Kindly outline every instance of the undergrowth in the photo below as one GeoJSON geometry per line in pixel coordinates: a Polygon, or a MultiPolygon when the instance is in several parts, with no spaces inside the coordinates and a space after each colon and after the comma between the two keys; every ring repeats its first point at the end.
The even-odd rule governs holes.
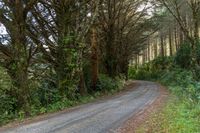
{"type": "MultiPolygon", "coordinates": [[[[104,96],[112,95],[114,93],[121,91],[125,82],[124,83],[123,77],[117,77],[114,79],[109,78],[108,76],[100,74],[102,75],[99,76],[98,91],[92,92],[88,92],[86,95],[82,96],[77,94],[74,98],[75,99],[60,98],[58,90],[55,88],[50,84],[46,82],[39,88],[32,92],[32,95],[33,99],[32,104],[30,108],[30,114],[29,118],[37,116],[42,114],[55,112],[61,110],[75,106],[93,101],[98,98],[104,96]]],[[[20,110],[17,110],[15,106],[16,104],[16,100],[8,95],[7,95],[6,91],[10,88],[11,84],[9,78],[5,72],[0,68],[0,120],[0,126],[4,125],[12,121],[22,121],[27,117],[24,111],[20,110]]]]}
{"type": "Polygon", "coordinates": [[[162,111],[158,112],[152,114],[151,118],[147,120],[144,124],[137,129],[136,133],[147,133],[145,132],[152,133],[199,133],[200,129],[199,124],[200,126],[200,117],[199,119],[200,113],[200,106],[198,105],[190,105],[190,103],[187,99],[181,100],[174,98],[170,99],[162,111]]]}
{"type": "Polygon", "coordinates": [[[195,68],[184,68],[176,64],[176,58],[171,57],[167,57],[163,58],[160,57],[140,67],[130,67],[129,73],[129,77],[133,79],[142,80],[148,80],[155,81],[159,82],[164,85],[168,88],[172,95],[169,99],[164,108],[160,111],[152,114],[152,117],[144,124],[138,128],[137,132],[140,133],[148,132],[149,133],[199,133],[200,131],[200,84],[200,80],[196,78],[195,68]]]}

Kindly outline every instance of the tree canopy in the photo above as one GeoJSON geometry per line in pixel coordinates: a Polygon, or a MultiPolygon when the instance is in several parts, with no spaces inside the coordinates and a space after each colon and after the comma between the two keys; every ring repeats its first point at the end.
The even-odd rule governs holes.
{"type": "MultiPolygon", "coordinates": [[[[91,94],[100,90],[102,90],[103,82],[102,78],[109,78],[115,81],[119,77],[128,79],[128,74],[129,66],[133,61],[137,64],[148,62],[156,57],[174,55],[179,49],[184,42],[189,42],[192,52],[191,59],[191,64],[200,65],[199,42],[200,4],[199,0],[102,0],[22,0],[0,0],[0,22],[2,31],[0,34],[0,71],[7,76],[2,80],[6,80],[7,88],[0,86],[0,95],[4,95],[0,100],[7,101],[4,99],[12,99],[7,110],[0,110],[0,114],[12,113],[16,111],[23,111],[27,116],[31,114],[31,109],[44,107],[48,104],[54,103],[66,99],[77,99],[81,95],[91,94]]],[[[0,104],[0,109],[7,103],[0,104]]]]}

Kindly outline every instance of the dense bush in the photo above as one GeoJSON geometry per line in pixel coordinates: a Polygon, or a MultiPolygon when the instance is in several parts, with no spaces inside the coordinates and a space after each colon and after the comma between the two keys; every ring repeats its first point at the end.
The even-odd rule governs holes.
{"type": "MultiPolygon", "coordinates": [[[[100,74],[97,86],[97,90],[95,92],[93,91],[89,91],[87,95],[83,96],[79,96],[81,95],[78,93],[78,88],[73,88],[74,92],[70,92],[73,98],[71,99],[64,97],[61,96],[58,89],[53,81],[55,81],[55,76],[51,74],[51,80],[47,77],[45,78],[32,80],[31,86],[30,87],[32,88],[30,94],[30,115],[33,116],[40,114],[42,114],[48,112],[53,112],[82,103],[84,103],[88,102],[92,100],[96,97],[98,97],[105,94],[105,91],[107,94],[112,93],[118,91],[122,84],[122,78],[117,78],[113,79],[104,74],[100,74]]],[[[10,79],[8,75],[3,68],[0,67],[0,121],[0,125],[4,124],[14,119],[18,119],[20,120],[25,118],[26,116],[24,111],[17,108],[17,104],[16,106],[17,101],[13,95],[12,97],[13,91],[11,94],[12,88],[12,84],[10,79]]],[[[90,83],[90,77],[88,77],[87,81],[89,85],[90,83]]]]}
{"type": "Polygon", "coordinates": [[[159,80],[161,83],[168,87],[171,92],[176,96],[173,100],[170,100],[160,113],[153,116],[151,123],[148,124],[152,127],[152,132],[158,133],[161,131],[175,132],[186,133],[195,133],[199,131],[200,129],[198,125],[200,124],[200,82],[195,80],[191,71],[183,69],[177,68],[171,70],[164,73],[159,80]]]}
{"type": "Polygon", "coordinates": [[[190,44],[186,42],[182,44],[181,45],[181,46],[177,52],[175,58],[175,63],[181,67],[182,68],[190,68],[192,61],[192,49],[190,44]]]}
{"type": "Polygon", "coordinates": [[[199,40],[196,47],[196,53],[197,61],[200,65],[200,40],[199,40]]]}
{"type": "Polygon", "coordinates": [[[34,101],[33,104],[35,104],[38,102],[36,101],[37,99],[40,104],[40,106],[44,106],[45,107],[50,104],[54,103],[60,100],[61,100],[61,95],[60,97],[59,92],[57,88],[56,87],[55,83],[47,79],[45,79],[41,81],[40,85],[36,90],[32,92],[32,100],[34,101]]]}
{"type": "Polygon", "coordinates": [[[149,63],[150,64],[152,69],[150,70],[155,71],[160,71],[164,70],[169,69],[172,67],[174,67],[174,57],[172,56],[169,56],[165,57],[158,57],[149,63]]]}
{"type": "Polygon", "coordinates": [[[138,68],[134,66],[129,67],[129,78],[131,79],[144,80],[148,80],[157,78],[157,73],[153,71],[152,70],[152,69],[149,63],[145,64],[142,66],[138,68]]]}
{"type": "Polygon", "coordinates": [[[12,117],[15,109],[16,99],[10,95],[10,93],[12,90],[11,81],[8,75],[2,67],[0,67],[0,123],[7,122],[3,120],[10,119],[11,115],[12,117]]]}
{"type": "Polygon", "coordinates": [[[173,93],[184,99],[186,98],[187,99],[191,102],[195,104],[198,103],[200,103],[200,82],[196,81],[193,76],[193,73],[191,71],[183,69],[177,68],[176,68],[164,73],[161,77],[159,81],[165,85],[168,86],[172,93],[173,93]]]}
{"type": "Polygon", "coordinates": [[[129,67],[129,77],[130,79],[145,80],[150,80],[154,79],[154,80],[158,79],[160,75],[163,71],[164,70],[166,70],[170,68],[174,67],[173,61],[174,63],[174,58],[172,57],[159,57],[154,60],[141,66],[137,67],[138,66],[133,66],[129,67]]]}
{"type": "MultiPolygon", "coordinates": [[[[199,131],[200,129],[198,125],[200,124],[200,83],[199,81],[200,79],[195,76],[194,69],[188,69],[190,68],[185,69],[185,67],[189,67],[187,62],[179,62],[179,65],[177,63],[177,54],[176,59],[175,65],[173,64],[174,62],[172,58],[170,59],[168,58],[165,62],[163,57],[163,59],[158,58],[151,62],[143,66],[139,68],[139,70],[144,72],[137,73],[138,69],[133,69],[131,68],[129,72],[131,76],[137,79],[139,74],[143,74],[142,77],[146,80],[147,76],[151,80],[156,80],[160,82],[169,88],[170,92],[175,96],[175,99],[169,101],[166,107],[164,107],[160,114],[154,114],[153,118],[150,119],[147,123],[147,127],[143,126],[139,128],[138,133],[143,133],[147,128],[152,132],[158,133],[163,131],[172,132],[189,133],[194,133],[199,131]],[[149,76],[151,74],[152,76],[153,71],[157,77],[149,76]],[[167,66],[161,66],[162,63],[167,66]]],[[[179,61],[181,61],[183,56],[180,55],[179,61]]]]}
{"type": "Polygon", "coordinates": [[[142,80],[157,80],[164,84],[164,85],[169,86],[170,90],[175,94],[189,99],[194,102],[199,102],[200,98],[200,82],[197,81],[199,81],[196,77],[193,69],[185,69],[175,65],[173,57],[168,57],[162,58],[160,57],[156,59],[148,63],[147,63],[142,66],[138,68],[134,67],[130,67],[129,72],[129,78],[133,79],[142,80]]]}
{"type": "MultiPolygon", "coordinates": [[[[121,81],[126,78],[123,78],[125,77],[120,76],[113,78],[112,78],[105,74],[101,74],[100,72],[98,79],[96,91],[99,91],[97,92],[101,91],[105,92],[106,91],[110,91],[115,90],[115,89],[120,87],[121,85],[121,81]]],[[[84,75],[86,87],[88,91],[89,95],[90,93],[94,93],[94,89],[93,91],[91,85],[92,80],[91,82],[92,77],[91,72],[91,68],[90,70],[91,66],[89,65],[92,65],[88,62],[83,65],[85,65],[84,68],[84,75]]]]}
{"type": "Polygon", "coordinates": [[[107,76],[108,75],[101,74],[100,73],[98,82],[97,86],[97,90],[102,91],[110,91],[115,90],[115,89],[120,87],[120,83],[121,79],[119,78],[113,79],[107,76]]]}

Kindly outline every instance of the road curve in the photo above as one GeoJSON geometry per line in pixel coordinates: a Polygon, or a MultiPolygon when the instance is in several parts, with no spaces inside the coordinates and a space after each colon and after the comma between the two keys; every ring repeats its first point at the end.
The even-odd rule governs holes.
{"type": "Polygon", "coordinates": [[[33,123],[13,128],[7,129],[0,133],[107,133],[114,132],[116,128],[123,124],[127,119],[143,109],[149,104],[153,102],[160,94],[160,86],[156,83],[144,81],[137,81],[137,87],[126,92],[122,95],[119,95],[109,99],[99,101],[81,106],[76,109],[75,110],[59,114],[50,118],[33,123]]]}

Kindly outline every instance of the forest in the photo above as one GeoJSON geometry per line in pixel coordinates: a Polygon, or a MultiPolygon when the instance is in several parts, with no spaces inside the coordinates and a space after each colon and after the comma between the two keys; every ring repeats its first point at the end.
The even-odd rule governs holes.
{"type": "MultiPolygon", "coordinates": [[[[152,127],[152,132],[166,132],[195,133],[199,131],[200,117],[200,49],[199,29],[200,21],[200,0],[59,0],[0,0],[0,110],[0,126],[15,120],[21,120],[50,112],[54,112],[77,105],[89,102],[103,95],[111,95],[120,91],[125,82],[129,80],[145,80],[158,82],[166,86],[172,95],[168,103],[159,116],[153,116],[152,120],[156,120],[147,125],[152,127]]],[[[144,127],[142,125],[139,132],[143,132],[144,127]]]]}

